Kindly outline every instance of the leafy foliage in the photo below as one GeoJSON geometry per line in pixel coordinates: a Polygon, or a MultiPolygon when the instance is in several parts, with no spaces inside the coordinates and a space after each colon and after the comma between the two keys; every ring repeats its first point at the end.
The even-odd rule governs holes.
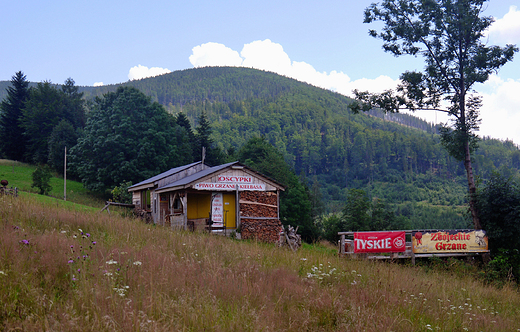
{"type": "Polygon", "coordinates": [[[481,216],[482,226],[487,232],[491,250],[496,250],[499,248],[509,250],[520,248],[520,187],[517,181],[513,178],[507,178],[496,172],[491,175],[491,176],[482,189],[478,192],[478,207],[481,216]]]}
{"type": "Polygon", "coordinates": [[[97,98],[86,125],[83,136],[78,140],[78,144],[71,150],[71,166],[74,172],[80,177],[87,188],[93,191],[102,192],[125,181],[138,182],[176,166],[191,163],[191,148],[185,132],[175,123],[175,119],[167,113],[161,105],[152,101],[140,91],[131,87],[121,87],[114,93],[108,93],[102,98],[97,98]]]}
{"type": "Polygon", "coordinates": [[[49,138],[48,143],[49,150],[48,155],[48,165],[56,171],[61,174],[63,173],[64,165],[64,160],[65,146],[69,149],[76,145],[79,135],[77,131],[69,121],[62,119],[53,129],[49,138]]]}
{"type": "Polygon", "coordinates": [[[116,202],[130,204],[132,203],[132,193],[129,192],[128,189],[132,184],[133,183],[129,181],[121,183],[117,186],[114,187],[111,192],[113,200],[116,202]]]}
{"type": "Polygon", "coordinates": [[[32,175],[32,179],[33,181],[31,187],[38,188],[40,195],[46,195],[52,190],[52,186],[50,184],[50,180],[52,176],[50,169],[47,165],[40,165],[35,170],[32,175]]]}
{"type": "Polygon", "coordinates": [[[240,161],[257,171],[276,180],[286,186],[286,190],[281,193],[280,204],[280,216],[281,220],[284,225],[299,226],[299,232],[304,240],[311,243],[319,238],[319,231],[312,218],[311,211],[311,201],[310,194],[307,188],[298,178],[283,159],[283,155],[278,151],[262,137],[260,138],[251,138],[241,149],[238,154],[240,161]]]}

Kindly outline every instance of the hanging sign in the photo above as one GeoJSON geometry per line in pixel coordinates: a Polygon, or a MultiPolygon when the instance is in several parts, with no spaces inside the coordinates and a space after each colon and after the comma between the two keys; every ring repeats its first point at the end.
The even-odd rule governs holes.
{"type": "Polygon", "coordinates": [[[387,231],[385,232],[358,232],[354,233],[354,253],[372,253],[395,252],[404,252],[406,248],[405,231],[387,231]]]}
{"type": "Polygon", "coordinates": [[[412,245],[414,253],[440,253],[469,252],[488,252],[488,241],[486,233],[484,230],[441,230],[439,231],[418,231],[412,232],[412,245]]]}
{"type": "Polygon", "coordinates": [[[213,195],[212,206],[212,213],[211,217],[213,222],[212,227],[223,227],[223,197],[222,193],[217,193],[213,195]]]}

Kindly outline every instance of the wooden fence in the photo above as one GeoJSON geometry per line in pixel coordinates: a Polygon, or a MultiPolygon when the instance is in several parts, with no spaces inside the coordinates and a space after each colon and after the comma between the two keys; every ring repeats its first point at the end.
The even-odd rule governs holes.
{"type": "Polygon", "coordinates": [[[9,188],[2,186],[0,186],[0,195],[11,195],[15,197],[19,196],[18,195],[18,188],[9,188]]]}

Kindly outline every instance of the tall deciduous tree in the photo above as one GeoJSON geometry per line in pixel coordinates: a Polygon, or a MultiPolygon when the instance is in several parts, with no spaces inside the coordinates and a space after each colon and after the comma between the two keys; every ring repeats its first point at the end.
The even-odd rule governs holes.
{"type": "Polygon", "coordinates": [[[411,0],[407,1],[385,0],[378,4],[373,4],[365,10],[365,24],[380,20],[385,24],[381,31],[370,30],[370,36],[384,40],[383,49],[397,56],[406,55],[423,56],[426,66],[423,72],[406,72],[401,75],[401,82],[396,91],[389,90],[381,94],[355,91],[356,97],[360,102],[353,105],[353,111],[367,110],[377,106],[388,112],[397,112],[401,109],[434,109],[448,113],[452,119],[452,126],[443,130],[442,134],[444,145],[453,156],[463,161],[466,170],[469,196],[469,204],[475,229],[481,228],[475,195],[476,190],[471,157],[472,150],[476,147],[477,137],[474,132],[478,129],[480,98],[474,94],[472,88],[475,83],[484,83],[490,75],[513,58],[518,49],[513,45],[502,47],[485,45],[483,41],[484,33],[493,21],[493,17],[484,17],[482,14],[486,0],[411,0]],[[443,102],[447,102],[450,106],[443,108],[443,102]]]}
{"type": "Polygon", "coordinates": [[[155,102],[134,87],[119,87],[116,92],[107,93],[101,98],[97,98],[87,121],[83,136],[79,138],[76,146],[71,149],[71,167],[76,176],[80,178],[88,189],[99,192],[104,192],[125,181],[136,183],[173,167],[189,163],[191,156],[191,149],[187,135],[175,122],[174,117],[168,114],[162,105],[155,102]]]}
{"type": "Polygon", "coordinates": [[[7,88],[7,96],[2,102],[0,106],[0,138],[0,150],[7,158],[20,161],[24,160],[25,146],[26,140],[24,134],[24,130],[21,124],[21,120],[23,109],[28,96],[29,84],[23,72],[19,71],[11,79],[12,86],[7,88]]]}

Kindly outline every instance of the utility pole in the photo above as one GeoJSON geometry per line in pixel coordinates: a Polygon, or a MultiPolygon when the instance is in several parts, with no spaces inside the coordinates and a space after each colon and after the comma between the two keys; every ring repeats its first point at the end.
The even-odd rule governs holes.
{"type": "Polygon", "coordinates": [[[66,201],[66,181],[67,163],[67,148],[65,145],[64,162],[64,201],[66,201]]]}

